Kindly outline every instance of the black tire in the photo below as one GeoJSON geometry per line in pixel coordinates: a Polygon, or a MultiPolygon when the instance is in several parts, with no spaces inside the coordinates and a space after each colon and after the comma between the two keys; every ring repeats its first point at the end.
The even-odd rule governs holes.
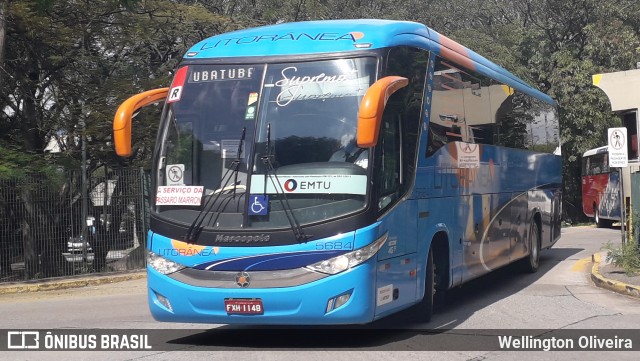
{"type": "Polygon", "coordinates": [[[598,228],[603,228],[604,226],[603,221],[600,217],[598,209],[598,207],[594,205],[594,220],[597,227],[598,228]]]}
{"type": "Polygon", "coordinates": [[[522,260],[523,270],[529,273],[536,273],[539,267],[540,239],[540,234],[539,227],[536,221],[532,221],[529,234],[529,254],[526,258],[522,260]]]}
{"type": "Polygon", "coordinates": [[[611,228],[614,221],[600,217],[597,207],[594,206],[594,218],[597,228],[611,228]]]}
{"type": "Polygon", "coordinates": [[[430,321],[433,313],[435,296],[435,266],[433,258],[433,252],[430,248],[427,260],[426,268],[425,287],[425,291],[424,296],[418,307],[421,321],[426,322],[430,321]]]}

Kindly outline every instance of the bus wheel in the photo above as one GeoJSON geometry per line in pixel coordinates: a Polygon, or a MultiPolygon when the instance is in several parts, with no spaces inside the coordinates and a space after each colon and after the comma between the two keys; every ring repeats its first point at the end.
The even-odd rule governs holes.
{"type": "Polygon", "coordinates": [[[594,206],[594,217],[597,228],[609,228],[613,225],[613,221],[606,219],[601,218],[598,211],[597,207],[594,206]]]}
{"type": "Polygon", "coordinates": [[[420,315],[420,319],[424,322],[429,322],[433,313],[434,304],[435,286],[435,266],[433,258],[433,249],[430,249],[428,255],[426,269],[425,286],[425,290],[424,297],[420,303],[418,307],[418,311],[420,315]]]}
{"type": "Polygon", "coordinates": [[[594,220],[598,228],[603,228],[603,224],[602,220],[599,215],[599,212],[597,206],[594,205],[594,220]]]}
{"type": "Polygon", "coordinates": [[[525,271],[530,273],[534,273],[538,270],[539,264],[540,240],[540,236],[539,227],[536,221],[532,221],[530,230],[529,235],[529,256],[522,260],[522,264],[525,271]]]}

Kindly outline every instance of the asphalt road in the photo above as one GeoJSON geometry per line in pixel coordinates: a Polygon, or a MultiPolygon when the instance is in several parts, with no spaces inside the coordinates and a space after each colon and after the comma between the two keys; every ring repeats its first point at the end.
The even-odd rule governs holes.
{"type": "Polygon", "coordinates": [[[278,360],[285,357],[306,360],[346,359],[355,360],[418,358],[422,360],[509,360],[522,357],[533,360],[560,359],[577,360],[638,359],[638,352],[587,352],[481,351],[482,343],[490,339],[481,333],[509,334],[511,330],[530,330],[531,336],[540,336],[540,330],[556,330],[575,329],[586,334],[595,329],[638,329],[640,324],[640,300],[597,288],[589,280],[589,259],[606,241],[620,242],[619,230],[578,227],[563,230],[563,236],[553,249],[541,252],[540,269],[536,274],[524,274],[509,266],[448,293],[446,306],[427,324],[414,323],[411,310],[365,326],[302,329],[190,324],[160,324],[151,318],[146,303],[145,279],[78,289],[7,295],[0,296],[1,329],[58,329],[77,330],[115,328],[120,329],[174,329],[161,333],[167,347],[144,351],[90,352],[32,352],[16,351],[0,353],[1,360],[37,359],[48,360],[64,359],[127,360],[191,360],[195,358],[244,360],[278,360]],[[428,352],[422,350],[442,346],[443,339],[433,331],[446,329],[466,341],[467,346],[443,352],[428,352]]]}

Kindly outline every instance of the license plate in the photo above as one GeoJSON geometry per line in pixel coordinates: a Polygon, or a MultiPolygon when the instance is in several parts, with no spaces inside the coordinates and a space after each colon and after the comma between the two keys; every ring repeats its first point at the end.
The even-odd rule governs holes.
{"type": "Polygon", "coordinates": [[[229,315],[233,314],[248,315],[262,315],[264,312],[263,304],[261,299],[225,299],[224,302],[226,311],[229,315]]]}

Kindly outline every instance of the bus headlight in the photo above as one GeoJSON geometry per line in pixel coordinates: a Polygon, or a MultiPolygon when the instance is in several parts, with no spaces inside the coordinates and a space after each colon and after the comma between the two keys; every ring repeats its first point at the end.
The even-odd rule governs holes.
{"type": "Polygon", "coordinates": [[[170,260],[159,255],[151,251],[147,251],[147,264],[160,273],[165,275],[176,272],[180,270],[185,268],[185,266],[170,260]]]}
{"type": "Polygon", "coordinates": [[[356,266],[364,262],[373,257],[387,240],[387,234],[385,234],[369,245],[366,246],[345,254],[330,259],[324,260],[307,266],[305,267],[311,270],[328,274],[334,274],[339,273],[356,266]]]}

